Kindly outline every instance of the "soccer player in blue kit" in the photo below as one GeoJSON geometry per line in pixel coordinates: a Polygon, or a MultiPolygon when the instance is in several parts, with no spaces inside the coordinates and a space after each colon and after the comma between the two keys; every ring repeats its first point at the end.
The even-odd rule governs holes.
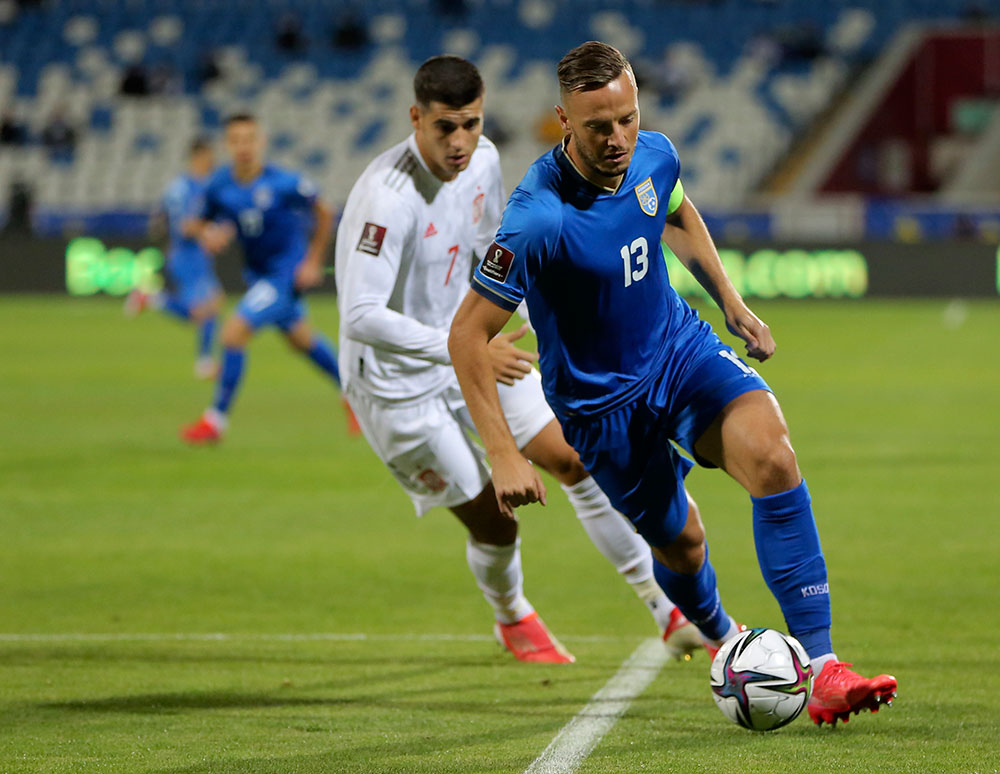
{"type": "Polygon", "coordinates": [[[740,630],[722,606],[699,512],[683,481],[693,464],[676,451],[673,441],[706,467],[720,467],[747,489],[752,501],[754,539],[763,576],[780,605],[789,630],[806,647],[816,679],[808,710],[815,723],[834,723],[864,709],[875,711],[895,698],[896,679],[886,674],[867,680],[836,658],[831,639],[831,613],[826,567],[810,502],[779,406],[766,382],[734,353],[670,286],[660,243],[661,238],[710,293],[725,316],[727,328],[745,342],[748,356],[764,361],[776,351],[770,329],[748,309],[726,275],[708,231],[682,188],[678,155],[665,135],[640,130],[637,91],[631,66],[615,48],[592,40],[567,53],[558,68],[562,105],[556,108],[565,135],[562,144],[535,162],[509,200],[496,238],[473,277],[472,288],[454,319],[448,345],[464,396],[493,466],[493,482],[502,510],[545,499],[544,485],[534,468],[518,453],[502,415],[485,348],[523,298],[538,336],[543,387],[566,437],[615,507],[627,516],[652,547],[659,584],[714,649],[740,630]]]}
{"type": "Polygon", "coordinates": [[[218,313],[223,297],[221,286],[214,271],[213,260],[195,239],[192,219],[198,216],[202,207],[205,184],[214,167],[214,155],[210,144],[205,138],[197,138],[190,146],[187,171],[172,180],[165,191],[161,207],[170,242],[166,269],[172,282],[172,291],[148,294],[139,288],[130,292],[125,303],[126,316],[133,317],[147,307],[152,307],[184,321],[194,322],[197,326],[197,356],[194,369],[197,378],[208,379],[216,375],[216,364],[212,353],[218,313]]]}
{"type": "Polygon", "coordinates": [[[222,251],[236,234],[243,248],[248,290],[224,325],[222,335],[223,355],[214,401],[198,421],[181,429],[182,439],[192,444],[217,443],[227,427],[228,414],[244,373],[247,344],[262,326],[275,325],[294,348],[305,355],[340,387],[336,353],[330,342],[309,325],[302,293],[323,282],[325,252],[331,235],[332,211],[319,199],[315,186],[301,175],[263,162],[264,136],[254,116],[240,113],[226,120],[224,141],[233,163],[216,170],[205,188],[203,211],[194,226],[200,242],[212,254],[222,251]]]}

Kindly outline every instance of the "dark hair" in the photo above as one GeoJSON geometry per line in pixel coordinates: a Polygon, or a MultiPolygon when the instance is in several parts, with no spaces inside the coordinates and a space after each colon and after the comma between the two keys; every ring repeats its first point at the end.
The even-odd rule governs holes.
{"type": "Polygon", "coordinates": [[[414,93],[417,103],[424,107],[429,106],[432,101],[440,102],[452,108],[459,108],[467,105],[483,95],[485,86],[477,69],[471,62],[456,56],[445,55],[433,57],[424,62],[417,71],[414,78],[414,93]]]}
{"type": "Polygon", "coordinates": [[[204,136],[198,136],[189,143],[189,155],[193,156],[203,151],[210,150],[212,146],[212,144],[209,138],[204,136]]]}
{"type": "Polygon", "coordinates": [[[632,72],[631,65],[623,54],[617,49],[607,44],[596,41],[588,41],[568,52],[558,64],[557,73],[560,89],[563,94],[574,92],[597,90],[615,80],[625,71],[632,72]]]}
{"type": "Polygon", "coordinates": [[[253,123],[257,122],[256,116],[249,112],[238,112],[228,116],[224,122],[224,127],[226,128],[235,123],[241,123],[246,122],[253,123]]]}

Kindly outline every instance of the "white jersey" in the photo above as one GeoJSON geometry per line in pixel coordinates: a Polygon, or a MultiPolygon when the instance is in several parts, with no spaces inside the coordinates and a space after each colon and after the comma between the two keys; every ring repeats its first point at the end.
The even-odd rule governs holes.
{"type": "Polygon", "coordinates": [[[385,402],[417,401],[435,395],[456,382],[446,344],[453,316],[468,290],[470,273],[476,259],[492,241],[499,224],[505,200],[497,148],[482,136],[467,168],[452,181],[442,182],[428,170],[413,135],[375,158],[352,187],[338,230],[336,242],[336,276],[340,317],[339,368],[344,389],[360,390],[385,402]]]}

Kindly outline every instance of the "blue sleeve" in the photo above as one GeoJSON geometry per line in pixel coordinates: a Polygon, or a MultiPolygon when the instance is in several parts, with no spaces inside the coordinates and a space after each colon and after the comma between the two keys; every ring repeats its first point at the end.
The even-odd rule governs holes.
{"type": "Polygon", "coordinates": [[[167,216],[168,220],[172,223],[177,223],[183,220],[187,214],[185,186],[181,180],[174,180],[167,188],[164,194],[162,202],[162,207],[167,216]]]}
{"type": "Polygon", "coordinates": [[[509,201],[494,242],[490,245],[472,277],[472,289],[495,304],[509,311],[514,311],[524,298],[532,281],[558,239],[560,224],[558,214],[517,189],[509,201]]]}
{"type": "Polygon", "coordinates": [[[194,186],[188,191],[184,206],[184,219],[200,218],[202,213],[205,208],[205,196],[206,188],[199,186],[194,186]]]}
{"type": "MultiPolygon", "coordinates": [[[[646,142],[650,148],[660,152],[665,158],[663,160],[666,166],[668,177],[672,177],[675,183],[680,178],[681,168],[679,156],[675,147],[669,138],[659,132],[646,131],[642,132],[646,142]]],[[[670,191],[665,191],[664,195],[669,197],[672,192],[673,186],[672,182],[670,191]]]]}

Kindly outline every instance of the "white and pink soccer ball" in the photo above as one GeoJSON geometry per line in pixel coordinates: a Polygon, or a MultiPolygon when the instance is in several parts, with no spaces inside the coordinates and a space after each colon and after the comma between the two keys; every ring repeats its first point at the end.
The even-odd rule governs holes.
{"type": "Polygon", "coordinates": [[[767,628],[754,628],[742,632],[722,645],[711,664],[711,686],[716,704],[726,717],[745,728],[760,731],[775,730],[793,721],[808,704],[811,694],[813,674],[809,659],[803,647],[795,638],[767,628]]]}

